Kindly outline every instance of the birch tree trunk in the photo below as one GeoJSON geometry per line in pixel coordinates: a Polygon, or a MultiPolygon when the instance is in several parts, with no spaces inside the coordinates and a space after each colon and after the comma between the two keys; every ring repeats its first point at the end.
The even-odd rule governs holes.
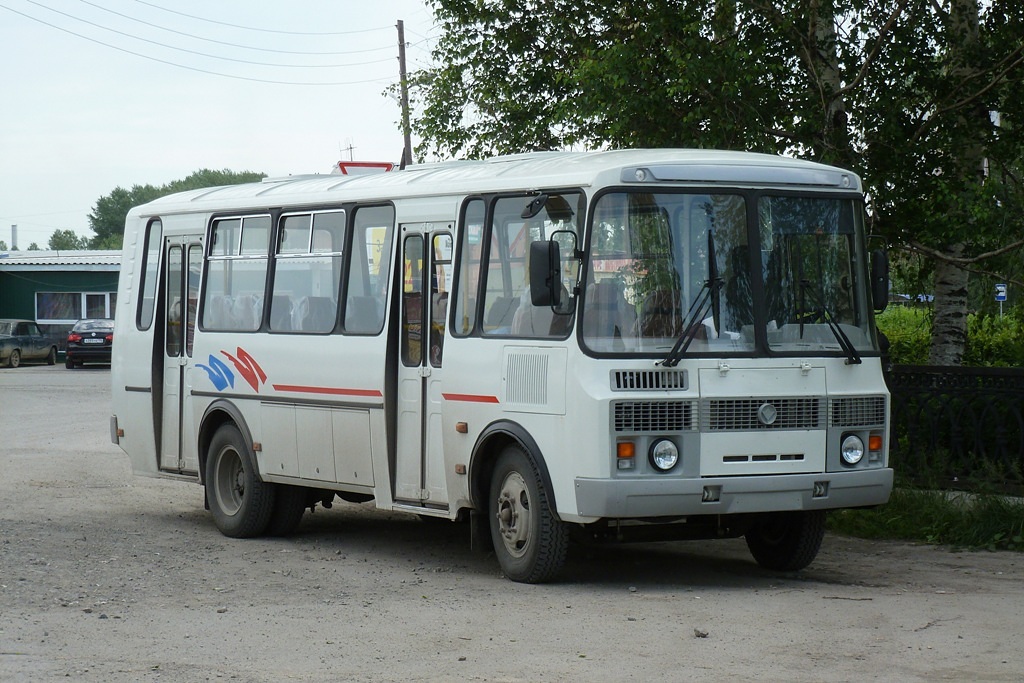
{"type": "MultiPolygon", "coordinates": [[[[934,316],[929,362],[934,365],[960,365],[966,346],[968,272],[954,262],[936,259],[934,288],[934,316]]],[[[953,128],[958,138],[952,151],[957,156],[950,170],[965,192],[985,181],[985,139],[989,113],[979,104],[968,104],[955,113],[953,128]]],[[[980,12],[978,0],[952,0],[950,7],[948,30],[950,78],[969,87],[977,70],[980,12]]],[[[943,251],[953,259],[962,257],[967,249],[967,242],[977,229],[970,217],[970,212],[957,211],[952,206],[948,213],[953,223],[947,230],[947,234],[954,235],[952,244],[943,251]]],[[[958,205],[956,197],[951,202],[958,205]]]]}
{"type": "MultiPolygon", "coordinates": [[[[949,262],[939,260],[936,264],[934,279],[934,315],[929,360],[930,365],[960,366],[966,345],[968,277],[969,272],[949,262]]],[[[958,257],[964,252],[964,244],[960,243],[947,248],[947,253],[951,256],[958,257]]]]}

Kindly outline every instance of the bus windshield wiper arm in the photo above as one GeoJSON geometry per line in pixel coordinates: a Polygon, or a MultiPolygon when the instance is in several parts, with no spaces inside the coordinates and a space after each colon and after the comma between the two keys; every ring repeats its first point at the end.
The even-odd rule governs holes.
{"type": "Polygon", "coordinates": [[[679,362],[700,329],[699,325],[710,308],[716,332],[720,327],[719,292],[722,283],[718,270],[714,238],[714,230],[710,227],[707,232],[708,262],[708,278],[703,285],[687,311],[688,317],[684,325],[683,330],[670,352],[659,364],[668,367],[675,367],[679,362]]]}
{"type": "Polygon", "coordinates": [[[714,302],[718,296],[718,291],[721,284],[721,279],[716,277],[705,281],[696,298],[687,312],[688,316],[685,321],[683,330],[670,352],[659,364],[666,367],[675,367],[680,361],[699,330],[705,317],[709,310],[713,310],[714,302]]]}
{"type": "MultiPolygon", "coordinates": [[[[816,288],[810,288],[813,302],[817,306],[823,320],[838,342],[842,350],[847,355],[846,364],[860,364],[862,361],[858,352],[852,342],[836,321],[834,317],[818,296],[819,292],[816,288]]],[[[800,284],[802,290],[809,288],[810,283],[806,280],[801,280],[800,284]]],[[[803,321],[801,321],[801,337],[802,335],[803,321]]]]}

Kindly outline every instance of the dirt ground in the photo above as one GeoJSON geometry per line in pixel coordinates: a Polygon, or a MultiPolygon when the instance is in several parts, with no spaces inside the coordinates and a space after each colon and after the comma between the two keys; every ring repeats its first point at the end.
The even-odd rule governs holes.
{"type": "Polygon", "coordinates": [[[112,682],[157,681],[755,681],[1018,681],[1024,679],[1024,556],[1010,553],[957,553],[941,548],[827,536],[821,554],[808,570],[797,574],[765,572],[753,563],[742,540],[574,548],[561,582],[537,586],[515,584],[501,577],[494,557],[470,550],[468,527],[376,511],[369,505],[341,504],[306,516],[295,538],[235,541],[216,532],[198,484],[133,477],[126,455],[108,441],[109,369],[68,370],[58,366],[0,369],[0,681],[74,680],[112,682]]]}

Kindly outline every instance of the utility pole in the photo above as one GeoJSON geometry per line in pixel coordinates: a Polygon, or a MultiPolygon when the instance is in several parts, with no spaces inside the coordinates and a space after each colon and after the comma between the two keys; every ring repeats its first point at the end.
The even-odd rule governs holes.
{"type": "Polygon", "coordinates": [[[397,21],[399,56],[400,83],[402,114],[402,125],[404,140],[403,156],[399,168],[404,168],[412,163],[411,138],[411,130],[409,108],[408,83],[407,79],[404,28],[404,23],[401,19],[397,21]]]}

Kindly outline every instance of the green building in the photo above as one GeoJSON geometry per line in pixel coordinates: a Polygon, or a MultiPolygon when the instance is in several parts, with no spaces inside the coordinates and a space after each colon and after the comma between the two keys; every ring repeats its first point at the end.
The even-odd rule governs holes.
{"type": "Polygon", "coordinates": [[[104,251],[28,251],[0,252],[0,318],[18,318],[35,320],[43,330],[61,341],[61,348],[68,329],[79,319],[112,317],[115,307],[121,252],[117,250],[104,251]]]}

